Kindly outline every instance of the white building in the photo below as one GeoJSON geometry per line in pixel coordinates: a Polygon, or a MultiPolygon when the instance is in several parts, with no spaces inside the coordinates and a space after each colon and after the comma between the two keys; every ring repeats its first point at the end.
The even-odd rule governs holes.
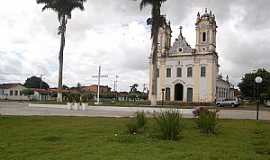
{"type": "Polygon", "coordinates": [[[4,84],[0,84],[0,99],[5,100],[28,100],[28,96],[24,96],[22,93],[22,89],[23,90],[27,88],[22,85],[23,84],[17,83],[8,83],[4,84]]]}
{"type": "Polygon", "coordinates": [[[223,76],[219,75],[217,81],[216,96],[216,100],[233,99],[235,98],[234,91],[234,86],[229,82],[229,78],[227,75],[226,80],[222,79],[222,77],[223,76]]]}
{"type": "MultiPolygon", "coordinates": [[[[180,27],[180,32],[178,37],[171,46],[171,35],[172,31],[170,26],[170,22],[166,22],[166,17],[162,16],[162,24],[159,31],[158,61],[157,95],[157,100],[162,100],[162,89],[165,89],[165,100],[170,101],[197,102],[204,102],[208,103],[213,102],[218,98],[217,92],[217,88],[225,88],[226,90],[231,87],[230,83],[226,83],[226,85],[218,79],[219,67],[218,58],[218,54],[216,51],[216,38],[217,28],[215,16],[212,12],[208,13],[206,9],[202,15],[198,13],[195,25],[196,37],[196,44],[194,49],[187,42],[182,33],[182,27],[180,27]]],[[[152,88],[151,79],[153,66],[152,65],[150,55],[150,93],[152,88]]],[[[156,98],[149,94],[149,95],[149,99],[156,98]]]]}

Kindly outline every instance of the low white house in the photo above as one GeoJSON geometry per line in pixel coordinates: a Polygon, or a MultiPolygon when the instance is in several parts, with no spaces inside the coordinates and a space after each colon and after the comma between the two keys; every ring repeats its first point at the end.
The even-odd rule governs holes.
{"type": "Polygon", "coordinates": [[[22,90],[26,89],[27,88],[22,85],[23,84],[17,83],[7,83],[3,84],[0,84],[0,99],[5,100],[29,100],[28,96],[26,96],[22,94],[22,90]]]}

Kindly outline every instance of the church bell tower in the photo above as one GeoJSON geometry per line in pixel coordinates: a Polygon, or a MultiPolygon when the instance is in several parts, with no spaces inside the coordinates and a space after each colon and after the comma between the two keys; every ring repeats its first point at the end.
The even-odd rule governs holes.
{"type": "Polygon", "coordinates": [[[217,27],[216,23],[215,16],[210,10],[209,14],[206,8],[205,11],[205,13],[201,15],[200,14],[198,11],[197,17],[196,24],[195,22],[196,28],[196,47],[197,53],[202,54],[212,53],[216,52],[216,31],[217,27]]]}

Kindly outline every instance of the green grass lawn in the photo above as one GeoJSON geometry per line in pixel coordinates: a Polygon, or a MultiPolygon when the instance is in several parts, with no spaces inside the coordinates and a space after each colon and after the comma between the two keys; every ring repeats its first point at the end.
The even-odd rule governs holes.
{"type": "Polygon", "coordinates": [[[192,119],[183,119],[184,128],[181,137],[178,141],[164,141],[154,137],[153,123],[152,119],[149,124],[145,134],[128,136],[125,132],[125,125],[129,120],[124,118],[119,119],[105,118],[69,117],[0,117],[0,159],[3,160],[186,160],[232,160],[236,159],[251,160],[270,160],[270,122],[260,122],[244,120],[222,120],[220,124],[219,133],[215,135],[208,136],[200,133],[192,119]]]}

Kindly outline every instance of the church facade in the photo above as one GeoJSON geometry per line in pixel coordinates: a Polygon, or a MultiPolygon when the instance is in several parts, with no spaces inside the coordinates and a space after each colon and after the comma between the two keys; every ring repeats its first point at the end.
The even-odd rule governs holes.
{"type": "MultiPolygon", "coordinates": [[[[194,49],[188,43],[182,33],[182,27],[180,27],[180,32],[178,37],[171,46],[171,35],[172,31],[169,23],[163,15],[162,20],[162,24],[159,31],[158,56],[158,63],[157,92],[157,100],[162,100],[171,101],[194,102],[204,102],[208,103],[213,102],[217,99],[221,98],[217,92],[220,92],[219,84],[222,84],[222,91],[227,91],[227,93],[222,94],[223,98],[226,98],[226,94],[231,95],[230,91],[231,85],[229,82],[224,85],[224,81],[220,80],[219,71],[218,53],[216,51],[216,40],[217,26],[215,16],[211,11],[208,14],[207,8],[203,14],[198,13],[195,25],[196,37],[196,44],[194,49]]],[[[151,84],[152,68],[151,57],[150,59],[150,94],[151,92],[151,84]]],[[[150,99],[154,97],[149,94],[150,99]]]]}

